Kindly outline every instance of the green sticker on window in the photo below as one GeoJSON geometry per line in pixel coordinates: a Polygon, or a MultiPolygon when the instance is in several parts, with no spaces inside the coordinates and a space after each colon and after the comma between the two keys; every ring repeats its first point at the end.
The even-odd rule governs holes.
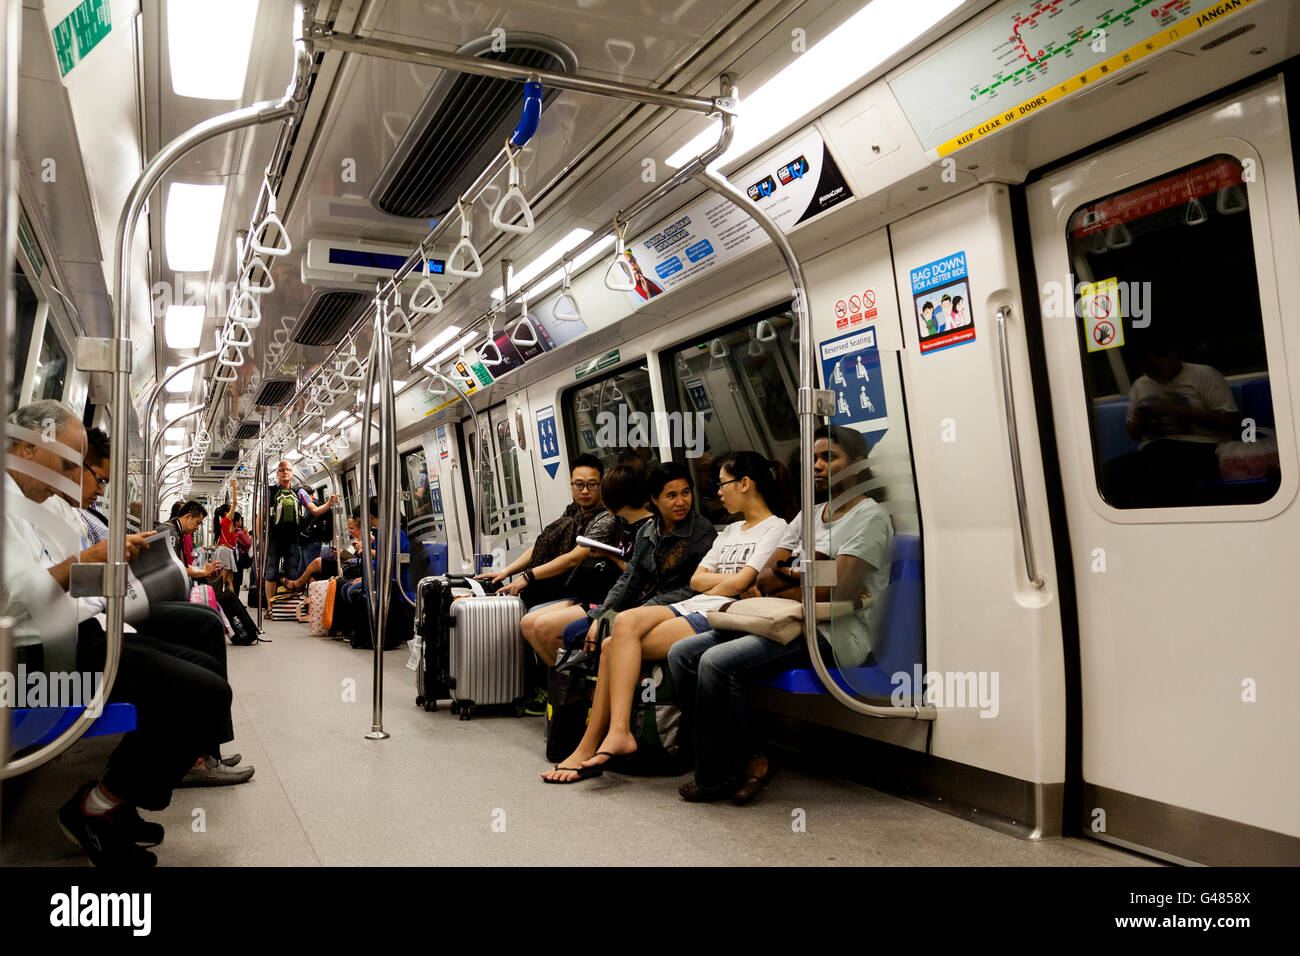
{"type": "Polygon", "coordinates": [[[62,77],[66,76],[78,62],[86,56],[111,30],[111,21],[108,0],[84,0],[51,31],[62,77]]]}
{"type": "Polygon", "coordinates": [[[575,376],[578,380],[619,363],[620,359],[620,353],[618,349],[614,349],[587,362],[581,364],[575,368],[575,376]]]}

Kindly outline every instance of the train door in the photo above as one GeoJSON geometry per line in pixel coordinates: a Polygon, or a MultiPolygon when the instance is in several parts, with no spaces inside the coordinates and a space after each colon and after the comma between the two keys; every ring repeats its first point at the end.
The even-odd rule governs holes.
{"type": "Polygon", "coordinates": [[[1034,260],[1041,301],[1044,348],[1078,601],[1081,713],[1082,832],[1175,859],[1222,864],[1300,862],[1300,767],[1295,759],[1296,698],[1287,685],[1300,670],[1300,646],[1294,639],[1300,594],[1284,570],[1295,565],[1297,467],[1291,396],[1297,385],[1285,355],[1299,347],[1294,303],[1300,300],[1296,193],[1283,85],[1279,79],[1056,171],[1026,190],[1034,260]]]}

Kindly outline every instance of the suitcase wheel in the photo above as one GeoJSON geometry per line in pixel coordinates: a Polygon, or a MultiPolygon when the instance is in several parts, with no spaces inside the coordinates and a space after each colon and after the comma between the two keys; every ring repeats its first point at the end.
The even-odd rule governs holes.
{"type": "Polygon", "coordinates": [[[437,702],[434,700],[425,700],[422,705],[424,710],[427,712],[437,712],[437,702]]]}
{"type": "Polygon", "coordinates": [[[474,706],[473,701],[466,700],[457,702],[459,705],[459,720],[466,721],[472,718],[474,711],[474,706]]]}
{"type": "Polygon", "coordinates": [[[517,718],[522,718],[525,714],[525,704],[522,698],[514,699],[512,706],[514,715],[517,718]]]}
{"type": "Polygon", "coordinates": [[[457,700],[453,699],[450,705],[450,711],[453,715],[459,713],[460,708],[460,704],[457,700]]]}

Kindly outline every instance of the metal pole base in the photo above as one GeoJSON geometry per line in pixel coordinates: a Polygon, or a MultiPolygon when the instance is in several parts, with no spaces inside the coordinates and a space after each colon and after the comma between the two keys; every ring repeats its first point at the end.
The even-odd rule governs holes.
{"type": "Polygon", "coordinates": [[[366,734],[364,738],[375,740],[390,738],[390,734],[386,732],[379,727],[374,727],[372,731],[366,734]]]}

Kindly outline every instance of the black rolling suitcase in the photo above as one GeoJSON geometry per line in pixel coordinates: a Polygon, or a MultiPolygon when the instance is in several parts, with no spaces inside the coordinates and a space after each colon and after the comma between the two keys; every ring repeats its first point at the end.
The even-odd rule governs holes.
{"type": "Polygon", "coordinates": [[[233,591],[223,590],[217,594],[217,600],[228,620],[234,633],[231,637],[232,645],[252,645],[261,640],[259,631],[244,604],[233,591]]]}
{"type": "Polygon", "coordinates": [[[416,664],[416,704],[428,711],[437,711],[437,701],[451,698],[449,674],[449,641],[451,614],[452,584],[446,577],[426,577],[419,582],[417,589],[414,631],[419,653],[416,664]]]}

